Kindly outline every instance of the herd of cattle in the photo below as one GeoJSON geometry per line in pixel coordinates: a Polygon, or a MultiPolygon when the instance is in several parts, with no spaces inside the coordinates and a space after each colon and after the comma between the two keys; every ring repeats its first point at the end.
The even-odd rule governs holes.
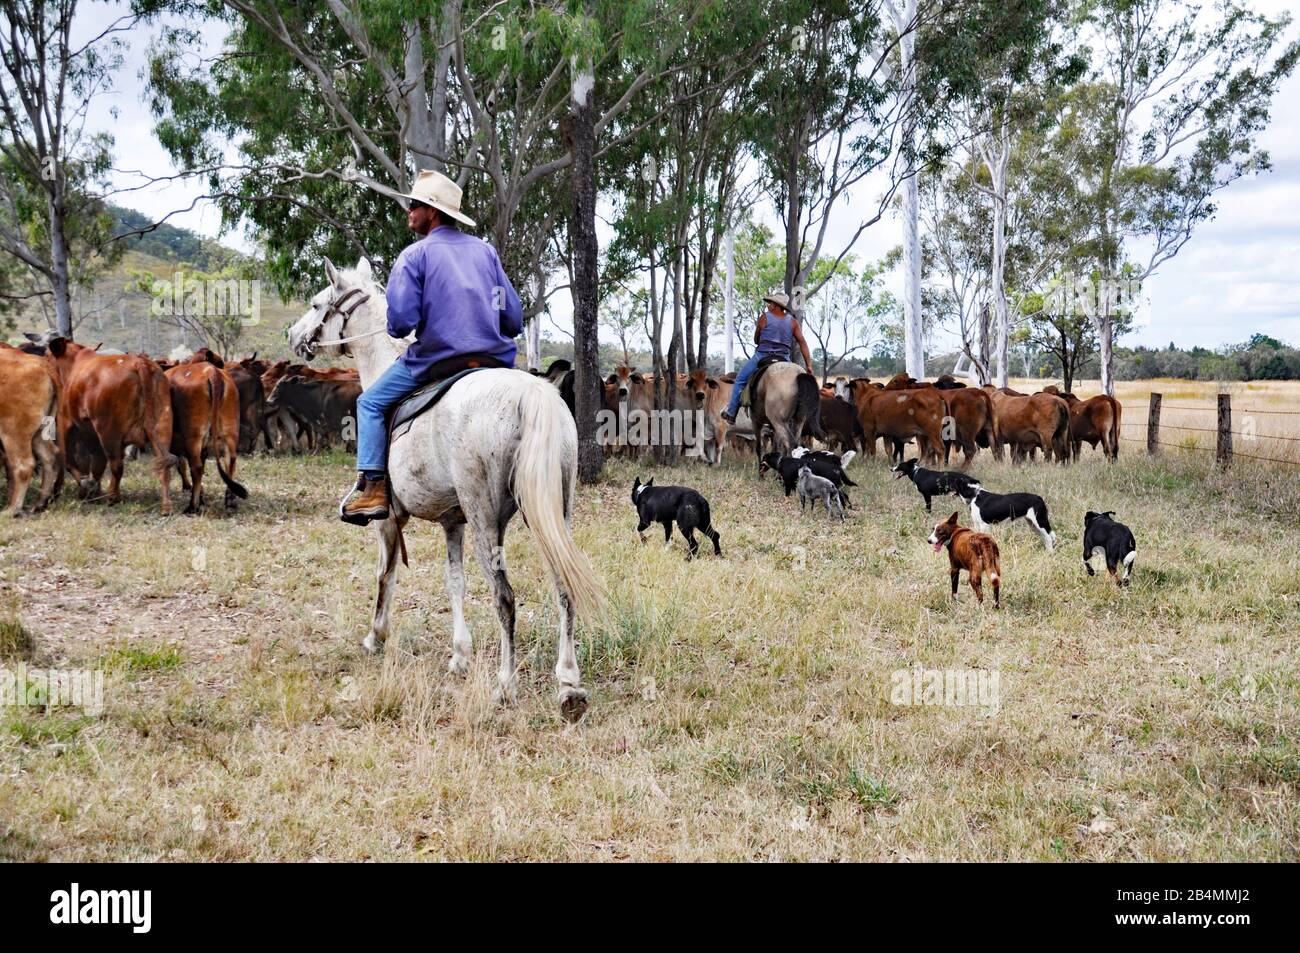
{"type": "MultiPolygon", "coordinates": [[[[15,347],[0,343],[0,445],[10,485],[4,516],[21,513],[27,489],[39,469],[42,480],[34,511],[44,510],[59,492],[66,472],[74,477],[80,497],[118,503],[125,460],[133,448],[151,449],[161,488],[163,515],[171,513],[169,473],[174,465],[189,496],[186,513],[200,509],[206,459],[214,459],[229,508],[248,493],[236,480],[237,456],[261,450],[298,452],[336,443],[354,447],[356,402],[362,388],[355,368],[314,369],[306,365],[248,357],[229,363],[205,346],[183,361],[155,360],[141,354],[107,353],[56,337],[15,347]],[[100,487],[106,470],[110,478],[106,494],[100,487]]],[[[989,448],[1000,460],[1007,445],[1016,460],[1042,453],[1059,461],[1077,460],[1082,442],[1101,447],[1110,460],[1117,456],[1121,407],[1112,397],[1098,396],[1084,401],[1051,387],[1030,396],[1006,388],[968,387],[948,376],[922,383],[901,374],[882,384],[863,378],[830,380],[821,389],[819,429],[823,440],[834,451],[861,450],[873,455],[881,439],[891,457],[901,461],[906,443],[915,439],[922,460],[948,460],[954,447],[963,452],[967,468],[979,448],[989,448]]],[[[751,455],[764,449],[742,414],[732,427],[721,416],[731,395],[735,375],[713,376],[703,369],[676,375],[671,407],[695,412],[703,424],[696,432],[697,454],[711,464],[720,463],[726,450],[751,455]]],[[[622,364],[604,379],[604,406],[626,420],[655,410],[655,379],[622,364]]],[[[573,410],[573,373],[568,361],[555,360],[545,373],[573,410]]],[[[644,454],[644,442],[611,441],[606,453],[644,454]]]]}
{"type": "Polygon", "coordinates": [[[225,487],[225,503],[229,509],[248,492],[236,479],[237,457],[259,449],[296,451],[333,443],[355,441],[355,405],[362,388],[355,368],[319,370],[285,361],[268,362],[253,356],[229,364],[205,346],[184,361],[156,360],[142,354],[105,353],[56,337],[16,347],[0,343],[0,445],[9,482],[9,501],[2,515],[20,515],[27,490],[39,467],[42,482],[34,511],[44,510],[61,490],[65,470],[76,482],[80,498],[118,502],[125,460],[134,447],[151,449],[160,483],[163,515],[171,514],[170,471],[175,466],[190,497],[185,512],[197,512],[202,502],[202,485],[206,459],[213,459],[225,487]],[[106,494],[100,488],[106,470],[110,478],[106,494]]]}
{"type": "MultiPolygon", "coordinates": [[[[968,468],[980,448],[990,449],[998,460],[1009,446],[1013,460],[1033,459],[1040,449],[1045,457],[1063,463],[1079,459],[1083,443],[1102,450],[1109,460],[1117,459],[1122,408],[1116,398],[1100,395],[1082,400],[1051,385],[1032,395],[1005,388],[967,386],[946,374],[931,383],[898,374],[885,383],[840,377],[821,386],[819,425],[824,443],[834,451],[862,450],[873,456],[880,440],[893,460],[902,461],[905,445],[915,439],[922,462],[943,460],[946,466],[955,447],[964,455],[962,468],[968,468]]],[[[676,376],[673,407],[692,409],[702,415],[701,454],[709,463],[719,463],[725,449],[762,457],[757,437],[745,423],[744,411],[733,428],[721,416],[734,388],[734,375],[712,376],[702,369],[676,376]]],[[[620,365],[604,380],[604,407],[627,418],[654,410],[656,378],[637,373],[635,368],[620,365]]],[[[555,361],[547,374],[557,385],[573,410],[573,373],[567,361],[555,361]]],[[[645,452],[644,445],[610,446],[607,450],[636,456],[645,452]]]]}

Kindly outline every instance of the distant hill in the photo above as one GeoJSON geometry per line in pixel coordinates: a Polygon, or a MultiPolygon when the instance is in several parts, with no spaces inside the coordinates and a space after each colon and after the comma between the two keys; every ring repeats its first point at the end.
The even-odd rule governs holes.
{"type": "MultiPolygon", "coordinates": [[[[163,223],[149,230],[121,239],[127,248],[167,262],[184,264],[201,271],[214,271],[238,261],[247,260],[246,256],[190,229],[163,223]]],[[[117,236],[150,228],[154,224],[148,216],[135,210],[110,204],[108,210],[113,219],[112,233],[117,236]]]]}
{"type": "MultiPolygon", "coordinates": [[[[254,260],[192,230],[164,223],[150,231],[122,239],[127,249],[118,264],[91,284],[73,290],[73,311],[79,318],[73,335],[83,343],[165,357],[176,349],[192,350],[208,342],[168,317],[153,315],[153,295],[140,287],[141,276],[151,276],[155,282],[173,282],[178,271],[188,278],[195,272],[211,273],[233,264],[254,264],[254,260]]],[[[267,281],[261,288],[259,322],[245,327],[234,349],[238,357],[253,351],[274,358],[289,357],[283,329],[301,315],[306,307],[298,302],[281,302],[267,281]]],[[[151,218],[132,209],[109,205],[115,236],[151,226],[151,218]]],[[[42,331],[47,325],[39,306],[30,305],[16,316],[17,330],[8,338],[20,341],[23,330],[42,331]]]]}

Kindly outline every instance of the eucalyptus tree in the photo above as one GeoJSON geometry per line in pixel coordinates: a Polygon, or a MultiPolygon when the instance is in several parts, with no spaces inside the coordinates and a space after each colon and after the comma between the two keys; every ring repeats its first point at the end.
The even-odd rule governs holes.
{"type": "Polygon", "coordinates": [[[1059,201],[1087,210],[1088,228],[1080,241],[1097,275],[1096,326],[1103,391],[1114,393],[1114,313],[1107,303],[1129,297],[1107,291],[1142,283],[1184,247],[1198,225],[1216,214],[1218,194],[1239,178],[1271,168],[1268,154],[1255,143],[1268,122],[1273,97],[1300,60],[1300,41],[1284,42],[1291,16],[1266,17],[1233,0],[1223,0],[1210,8],[1167,0],[1080,0],[1076,13],[1085,25],[1085,39],[1094,45],[1093,72],[1074,97],[1063,138],[1068,145],[1061,157],[1072,173],[1061,178],[1074,185],[1059,201]]]}
{"type": "Polygon", "coordinates": [[[0,190],[0,248],[37,277],[39,286],[29,293],[50,305],[53,328],[70,337],[74,328],[72,291],[77,275],[110,262],[103,254],[110,220],[98,194],[111,163],[112,136],[87,129],[87,116],[93,102],[111,88],[112,77],[122,63],[122,33],[136,21],[133,15],[118,16],[83,42],[73,38],[81,6],[77,0],[2,0],[5,27],[0,33],[0,190]]]}

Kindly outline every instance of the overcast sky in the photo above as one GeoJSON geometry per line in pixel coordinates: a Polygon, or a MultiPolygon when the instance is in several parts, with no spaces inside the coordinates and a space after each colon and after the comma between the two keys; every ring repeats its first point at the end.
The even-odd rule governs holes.
{"type": "MultiPolygon", "coordinates": [[[[1240,341],[1259,330],[1300,346],[1300,127],[1300,73],[1287,81],[1273,104],[1272,123],[1258,143],[1270,152],[1275,168],[1265,175],[1240,181],[1219,195],[1217,218],[1201,226],[1179,254],[1146,283],[1138,330],[1123,339],[1124,344],[1217,346],[1240,341]]],[[[153,121],[145,104],[140,73],[155,28],[141,28],[129,36],[130,50],[113,92],[95,103],[88,124],[114,132],[116,139],[116,164],[119,169],[141,169],[158,176],[176,171],[152,133],[153,121]]],[[[179,182],[119,195],[114,200],[156,218],[186,207],[204,191],[201,183],[179,182]]],[[[898,218],[888,217],[866,232],[854,248],[861,258],[879,258],[902,241],[898,218]]],[[[193,211],[175,215],[168,221],[216,238],[221,218],[213,206],[202,201],[193,211]]],[[[100,29],[123,11],[120,3],[84,6],[79,33],[100,29]]],[[[831,238],[844,242],[859,220],[848,207],[833,221],[831,238]]],[[[1254,9],[1275,15],[1289,5],[1283,0],[1255,0],[1254,9]]],[[[566,325],[571,304],[552,298],[558,324],[566,325]]],[[[247,236],[226,233],[220,239],[236,247],[251,248],[247,236]]],[[[210,46],[216,49],[224,32],[218,25],[206,29],[210,46]]],[[[119,174],[114,184],[119,188],[136,184],[138,180],[119,174]]],[[[863,201],[876,202],[872,184],[862,187],[863,201]]],[[[762,209],[759,217],[776,226],[770,209],[762,209]]],[[[901,290],[901,277],[889,279],[895,291],[901,290]]],[[[935,344],[949,346],[951,338],[944,335],[935,344]]],[[[404,227],[402,219],[394,217],[394,228],[404,227]]]]}

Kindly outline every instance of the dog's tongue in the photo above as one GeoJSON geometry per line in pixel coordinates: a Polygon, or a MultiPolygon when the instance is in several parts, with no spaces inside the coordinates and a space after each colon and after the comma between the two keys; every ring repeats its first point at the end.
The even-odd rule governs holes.
{"type": "Polygon", "coordinates": [[[937,553],[941,551],[942,547],[942,542],[936,542],[933,544],[934,550],[937,553]]]}

